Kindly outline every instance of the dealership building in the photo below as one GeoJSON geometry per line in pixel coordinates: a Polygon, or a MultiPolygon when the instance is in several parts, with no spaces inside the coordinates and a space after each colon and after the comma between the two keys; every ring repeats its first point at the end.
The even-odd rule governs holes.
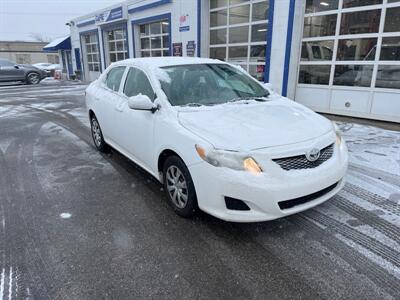
{"type": "Polygon", "coordinates": [[[260,81],[270,82],[274,90],[319,112],[400,122],[400,0],[129,0],[70,21],[73,70],[82,74],[85,80],[92,81],[113,62],[127,58],[161,56],[188,56],[216,58],[239,65],[260,81]]]}

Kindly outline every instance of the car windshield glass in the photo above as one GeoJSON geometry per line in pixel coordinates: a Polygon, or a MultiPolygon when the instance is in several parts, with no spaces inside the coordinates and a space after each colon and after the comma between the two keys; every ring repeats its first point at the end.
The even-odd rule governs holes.
{"type": "Polygon", "coordinates": [[[195,64],[191,65],[186,65],[163,67],[162,69],[168,73],[170,80],[167,81],[161,80],[161,86],[166,95],[173,106],[191,106],[212,105],[243,100],[252,100],[265,101],[262,98],[268,97],[268,91],[243,72],[236,68],[226,64],[195,64]]]}

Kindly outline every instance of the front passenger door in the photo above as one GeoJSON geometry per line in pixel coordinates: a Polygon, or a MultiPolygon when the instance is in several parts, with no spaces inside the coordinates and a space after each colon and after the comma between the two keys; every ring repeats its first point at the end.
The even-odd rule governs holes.
{"type": "Polygon", "coordinates": [[[123,100],[116,106],[116,115],[115,120],[119,134],[118,138],[118,142],[124,149],[131,156],[143,167],[147,169],[151,168],[153,160],[152,154],[154,133],[153,134],[154,124],[154,120],[158,113],[152,113],[148,111],[135,110],[128,107],[128,98],[140,94],[147,95],[153,102],[155,98],[155,93],[148,77],[143,71],[135,67],[131,67],[128,72],[126,78],[123,88],[123,100]]]}

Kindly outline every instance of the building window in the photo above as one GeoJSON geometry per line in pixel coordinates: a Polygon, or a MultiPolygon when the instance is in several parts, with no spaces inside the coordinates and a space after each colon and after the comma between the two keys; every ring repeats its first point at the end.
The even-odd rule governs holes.
{"type": "Polygon", "coordinates": [[[400,89],[400,1],[364,0],[321,1],[313,0],[306,0],[303,36],[298,80],[298,84],[307,84],[331,86],[352,86],[370,88],[383,88],[400,89]],[[367,5],[374,5],[372,8],[367,5]]]}
{"type": "Polygon", "coordinates": [[[140,33],[140,57],[168,56],[169,56],[170,46],[169,27],[170,25],[168,20],[163,20],[151,23],[139,25],[140,33]]]}
{"type": "Polygon", "coordinates": [[[105,37],[105,41],[106,48],[105,50],[107,54],[107,65],[117,61],[123,60],[128,58],[127,42],[126,35],[126,30],[120,28],[118,29],[106,30],[104,33],[105,37]]]}
{"type": "Polygon", "coordinates": [[[29,54],[16,54],[16,63],[19,64],[31,64],[31,55],[29,54]]]}
{"type": "Polygon", "coordinates": [[[82,40],[83,50],[87,59],[87,66],[89,71],[99,72],[100,70],[100,55],[99,51],[97,33],[89,33],[91,34],[86,34],[82,36],[82,40]]]}
{"type": "Polygon", "coordinates": [[[246,1],[240,0],[210,0],[210,8],[209,57],[212,58],[230,62],[234,64],[239,65],[260,81],[264,81],[265,61],[265,53],[267,40],[269,1],[263,0],[250,0],[246,1]]]}

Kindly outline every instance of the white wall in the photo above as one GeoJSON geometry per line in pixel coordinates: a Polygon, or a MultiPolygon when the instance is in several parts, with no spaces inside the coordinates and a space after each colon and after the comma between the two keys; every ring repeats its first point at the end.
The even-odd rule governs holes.
{"type": "Polygon", "coordinates": [[[271,54],[270,65],[270,72],[269,81],[276,92],[281,93],[282,89],[283,78],[285,57],[286,43],[287,30],[289,10],[289,0],[275,0],[274,15],[273,25],[272,40],[271,54]]]}

